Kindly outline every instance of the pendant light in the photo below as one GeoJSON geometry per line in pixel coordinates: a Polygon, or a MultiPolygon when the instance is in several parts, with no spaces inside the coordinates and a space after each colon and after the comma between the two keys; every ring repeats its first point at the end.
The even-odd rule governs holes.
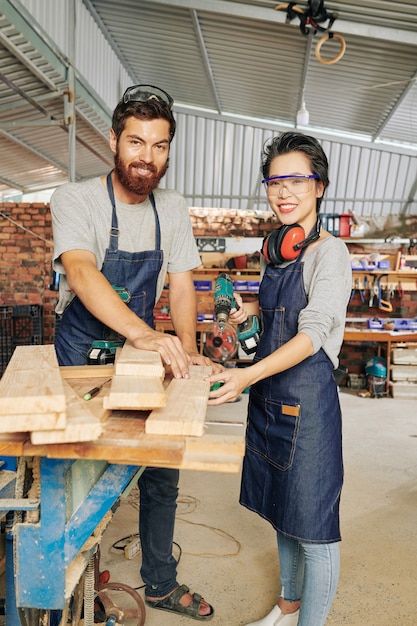
{"type": "Polygon", "coordinates": [[[297,112],[296,119],[297,126],[308,126],[309,122],[309,112],[306,108],[304,97],[304,88],[302,94],[302,99],[300,108],[297,112]]]}

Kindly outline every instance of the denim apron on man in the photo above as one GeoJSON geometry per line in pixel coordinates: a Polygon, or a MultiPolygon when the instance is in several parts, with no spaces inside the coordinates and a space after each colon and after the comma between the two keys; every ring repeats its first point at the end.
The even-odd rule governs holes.
{"type": "MultiPolygon", "coordinates": [[[[240,502],[266,519],[279,531],[295,539],[314,542],[332,542],[340,540],[339,516],[340,495],[343,479],[341,417],[337,386],[333,377],[333,365],[321,348],[317,353],[309,357],[294,367],[265,379],[252,386],[249,399],[248,420],[240,502]]],[[[267,266],[260,285],[259,300],[262,319],[262,333],[254,362],[269,355],[297,334],[299,312],[306,307],[308,301],[303,282],[302,252],[295,262],[283,267],[267,266]]]]}
{"type": "MultiPolygon", "coordinates": [[[[160,225],[153,194],[149,196],[154,211],[156,228],[155,243],[155,250],[132,253],[118,250],[118,243],[119,232],[111,174],[107,178],[107,187],[112,206],[112,221],[109,241],[101,271],[111,285],[124,291],[124,295],[128,298],[127,306],[149,325],[153,328],[153,310],[155,303],[157,278],[162,266],[163,258],[163,252],[160,248],[160,225]]],[[[74,297],[63,313],[55,343],[59,364],[64,365],[82,365],[87,363],[87,355],[93,341],[119,339],[121,338],[90,313],[83,304],[78,297],[74,297]]]]}
{"type": "MultiPolygon", "coordinates": [[[[146,595],[160,597],[170,592],[177,586],[176,577],[176,561],[172,555],[172,544],[179,474],[178,470],[159,468],[147,468],[139,479],[140,497],[140,529],[142,553],[142,578],[147,586],[145,590],[146,595]]],[[[125,304],[150,326],[154,327],[153,312],[155,304],[157,279],[163,263],[163,252],[161,248],[161,236],[159,219],[153,195],[149,195],[155,218],[155,250],[132,253],[118,250],[118,238],[119,232],[111,173],[107,177],[107,187],[112,207],[112,218],[109,245],[106,251],[101,271],[112,286],[121,289],[129,299],[125,304]]],[[[55,343],[59,365],[83,365],[87,363],[87,354],[93,341],[120,339],[115,333],[91,314],[77,297],[75,297],[64,311],[55,343]]]]}

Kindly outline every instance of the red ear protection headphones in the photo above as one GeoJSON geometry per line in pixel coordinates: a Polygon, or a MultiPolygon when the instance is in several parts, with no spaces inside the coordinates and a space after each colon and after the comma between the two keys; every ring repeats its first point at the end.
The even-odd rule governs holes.
{"type": "Polygon", "coordinates": [[[298,224],[288,225],[284,225],[272,232],[264,238],[261,251],[267,262],[273,265],[279,265],[287,261],[293,260],[297,258],[303,249],[320,237],[321,222],[319,217],[313,232],[306,238],[304,229],[298,224]]]}

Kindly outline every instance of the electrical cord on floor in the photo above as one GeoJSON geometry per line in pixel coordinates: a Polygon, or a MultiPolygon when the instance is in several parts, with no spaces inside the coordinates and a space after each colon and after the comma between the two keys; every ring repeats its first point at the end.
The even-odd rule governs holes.
{"type": "MultiPolygon", "coordinates": [[[[208,553],[200,553],[184,552],[185,555],[208,558],[213,558],[232,557],[238,555],[241,550],[241,543],[233,536],[220,528],[212,526],[208,524],[190,521],[181,517],[176,517],[176,520],[192,525],[209,529],[214,533],[226,539],[232,541],[235,545],[237,549],[233,552],[219,554],[207,552],[208,553]]],[[[181,511],[183,515],[194,512],[202,502],[197,497],[186,495],[180,495],[177,500],[178,506],[185,505],[186,510],[181,511]]],[[[134,533],[119,539],[113,543],[111,547],[115,549],[124,551],[127,545],[135,540],[139,540],[139,533],[134,533]]],[[[173,541],[173,545],[178,549],[177,563],[180,562],[183,552],[181,547],[177,542],[173,541]]],[[[137,498],[127,503],[131,506],[137,507],[137,498]]],[[[147,586],[144,584],[134,588],[137,592],[147,586]]]]}
{"type": "MultiPolygon", "coordinates": [[[[195,522],[177,516],[176,520],[192,525],[198,526],[209,529],[216,534],[233,542],[236,546],[236,550],[235,552],[219,554],[213,553],[198,553],[184,552],[184,554],[200,557],[216,558],[221,557],[228,557],[235,556],[240,553],[241,545],[237,539],[225,531],[221,529],[207,524],[195,522]]],[[[194,512],[202,502],[198,498],[188,495],[180,494],[177,500],[178,506],[185,505],[187,509],[182,511],[182,515],[194,512]]]]}
{"type": "MultiPolygon", "coordinates": [[[[125,547],[133,540],[138,539],[139,541],[139,533],[133,534],[122,538],[113,543],[111,547],[116,550],[120,550],[124,551],[125,547]]],[[[175,557],[178,563],[180,562],[182,555],[182,548],[177,542],[173,541],[173,545],[178,549],[178,556],[175,557]]],[[[137,591],[146,587],[146,584],[144,584],[133,588],[137,591]]]]}
{"type": "Polygon", "coordinates": [[[122,538],[113,543],[111,547],[116,550],[120,550],[124,551],[125,548],[128,543],[139,536],[137,532],[136,534],[132,534],[128,536],[122,538]],[[122,543],[124,541],[123,545],[118,545],[122,543]]]}
{"type": "Polygon", "coordinates": [[[191,556],[203,557],[208,558],[230,557],[235,556],[239,554],[241,549],[241,543],[235,538],[231,535],[225,531],[221,529],[207,524],[195,522],[181,518],[176,517],[176,519],[183,522],[191,525],[198,526],[209,529],[216,534],[233,542],[236,546],[236,551],[234,552],[218,554],[214,553],[200,553],[184,552],[184,554],[191,556]]]}
{"type": "MultiPolygon", "coordinates": [[[[111,547],[115,549],[124,551],[125,547],[134,539],[139,539],[139,534],[137,533],[119,539],[114,542],[111,547]]],[[[179,553],[176,558],[178,564],[180,562],[182,554],[182,549],[180,545],[173,540],[173,545],[177,547],[179,553]]]]}

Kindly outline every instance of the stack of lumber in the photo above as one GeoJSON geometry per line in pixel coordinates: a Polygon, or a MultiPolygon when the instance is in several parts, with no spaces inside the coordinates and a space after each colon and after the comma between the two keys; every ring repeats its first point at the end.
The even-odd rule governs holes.
{"type": "Polygon", "coordinates": [[[167,399],[163,384],[165,372],[159,352],[142,350],[136,348],[127,341],[122,348],[118,350],[115,366],[115,373],[113,377],[109,394],[104,399],[103,404],[106,409],[117,409],[148,410],[158,407],[165,406],[167,399]]]}
{"type": "Polygon", "coordinates": [[[115,365],[110,372],[106,366],[59,367],[54,345],[34,345],[17,347],[0,381],[0,435],[6,433],[30,433],[31,442],[35,445],[86,442],[97,440],[103,432],[104,423],[112,411],[128,411],[131,416],[136,417],[131,411],[151,413],[146,417],[145,433],[149,435],[200,436],[204,434],[205,420],[210,384],[203,379],[211,374],[211,367],[190,366],[190,378],[164,381],[165,371],[159,353],[137,349],[127,342],[118,352],[115,365]],[[86,402],[82,395],[97,384],[104,391],[86,402]],[[104,389],[106,383],[111,381],[110,390],[104,389]],[[66,379],[71,379],[72,386],[66,379]]]}
{"type": "Polygon", "coordinates": [[[209,384],[203,377],[211,375],[212,367],[190,366],[190,379],[172,379],[166,388],[163,383],[165,372],[159,353],[136,349],[127,341],[118,352],[115,365],[115,373],[108,396],[104,397],[104,407],[110,409],[127,410],[152,410],[145,423],[145,432],[149,434],[166,435],[199,436],[203,435],[209,390],[209,384]]]}
{"type": "Polygon", "coordinates": [[[100,436],[102,429],[100,417],[94,414],[68,383],[62,377],[53,345],[17,346],[0,381],[0,433],[31,432],[31,442],[35,444],[90,441],[100,436]]]}

